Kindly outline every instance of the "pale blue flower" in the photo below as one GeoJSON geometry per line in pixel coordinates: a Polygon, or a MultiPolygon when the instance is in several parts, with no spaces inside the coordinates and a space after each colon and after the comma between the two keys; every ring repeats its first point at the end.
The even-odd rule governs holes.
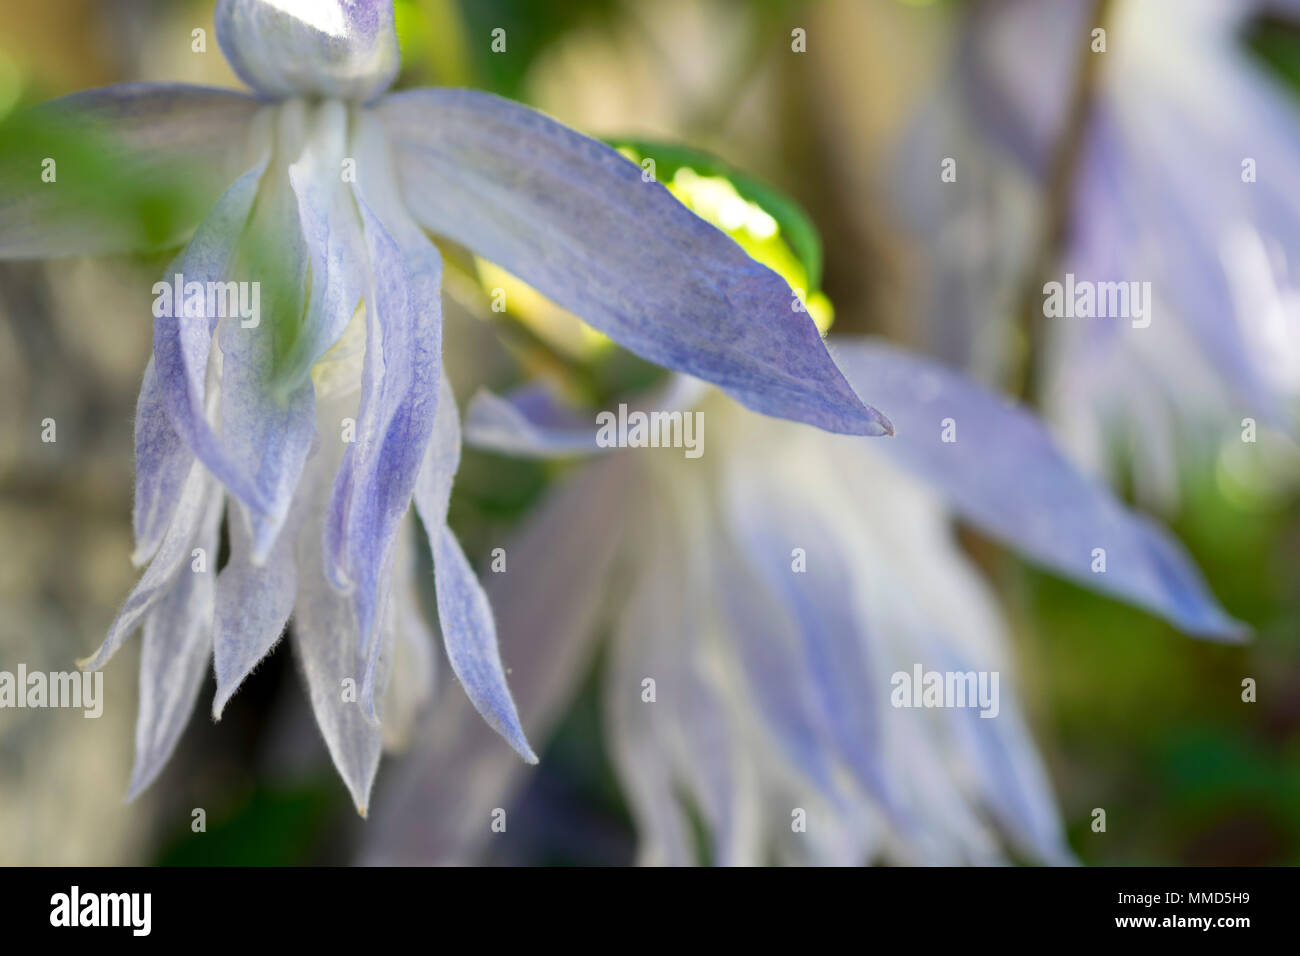
{"type": "Polygon", "coordinates": [[[1195,443],[1238,441],[1245,417],[1296,436],[1300,420],[1300,192],[1300,104],[1245,44],[1250,18],[1265,11],[1300,18],[1300,5],[1291,0],[1146,0],[1110,4],[1103,52],[1095,52],[1091,0],[1042,4],[1027,0],[1003,0],[962,18],[951,75],[916,124],[894,176],[908,214],[925,238],[930,342],[988,378],[1005,372],[1024,289],[1046,278],[1031,275],[1045,204],[1064,202],[1067,225],[1053,279],[1070,274],[1091,282],[1149,282],[1153,298],[1146,325],[1122,318],[1046,318],[1041,378],[1043,407],[1074,455],[1096,468],[1112,467],[1119,448],[1141,498],[1170,503],[1178,492],[1181,457],[1195,443]],[[1096,73],[1068,197],[1045,196],[1055,151],[1061,142],[1082,57],[1096,57],[1096,73]],[[915,171],[937,169],[945,156],[957,161],[957,182],[942,184],[915,171]]]}
{"type": "MultiPolygon", "coordinates": [[[[399,66],[391,0],[219,0],[215,18],[221,48],[254,95],[181,86],[130,85],[78,94],[50,106],[47,115],[104,124],[118,136],[105,162],[135,175],[186,176],[212,207],[168,272],[191,282],[257,280],[266,250],[249,246],[249,236],[272,237],[275,269],[301,305],[301,315],[246,328],[241,321],[176,312],[158,319],[137,415],[136,562],[149,565],[87,668],[101,668],[137,627],[145,628],[133,795],[154,779],[179,739],[213,653],[217,677],[215,715],[279,638],[290,615],[314,710],[336,765],[363,811],[379,757],[385,711],[410,714],[411,700],[384,698],[393,670],[395,694],[426,695],[432,682],[412,585],[412,498],[430,539],[443,637],[451,665],[476,710],[527,760],[534,761],[506,683],[488,601],[445,519],[460,448],[457,412],[441,370],[440,257],[425,228],[503,266],[639,355],[714,383],[754,410],[856,435],[886,434],[889,422],[857,399],[787,285],[613,150],[518,104],[469,90],[418,90],[383,96],[399,66]],[[229,529],[230,563],[214,573],[223,513],[229,529]],[[355,441],[341,441],[340,423],[355,417],[355,441]]],[[[32,189],[0,199],[0,257],[34,258],[124,250],[137,239],[121,222],[86,222],[57,186],[33,181],[32,189]]]]}
{"type": "MultiPolygon", "coordinates": [[[[696,860],[683,795],[708,826],[711,859],[723,863],[993,862],[1012,847],[1023,857],[1054,863],[1071,861],[1047,778],[1024,723],[997,604],[953,537],[951,518],[960,517],[1059,575],[1159,614],[1187,633],[1216,640],[1240,640],[1245,630],[1222,610],[1175,539],[1073,469],[1035,418],[1010,402],[929,360],[870,339],[831,340],[848,380],[882,397],[898,430],[893,439],[867,442],[754,416],[697,383],[676,386],[641,407],[703,410],[707,439],[703,456],[691,461],[677,448],[599,452],[593,424],[532,387],[508,400],[481,392],[466,412],[469,442],[515,455],[600,455],[561,485],[508,548],[512,571],[488,583],[511,657],[523,720],[536,739],[545,737],[606,630],[605,710],[610,752],[638,827],[642,862],[681,863],[696,860]],[[997,717],[983,718],[971,709],[911,710],[890,706],[891,675],[919,664],[932,670],[1000,672],[1001,704],[997,717]],[[807,811],[806,833],[791,827],[797,809],[807,811]],[[647,677],[657,682],[654,704],[643,697],[647,677]],[[791,563],[800,548],[806,571],[791,563]]],[[[443,740],[403,768],[366,857],[375,862],[464,862],[482,851],[490,808],[508,805],[523,769],[504,764],[478,736],[443,740]]],[[[437,724],[463,727],[465,706],[448,698],[436,710],[437,724]]]]}

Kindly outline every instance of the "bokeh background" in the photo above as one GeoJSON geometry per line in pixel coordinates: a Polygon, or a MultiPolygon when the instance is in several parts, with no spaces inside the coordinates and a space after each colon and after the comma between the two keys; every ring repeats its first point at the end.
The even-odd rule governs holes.
{"type": "MultiPolygon", "coordinates": [[[[398,0],[405,63],[398,86],[468,85],[524,101],[592,135],[676,142],[713,154],[800,205],[820,237],[824,258],[823,288],[838,332],[873,332],[925,349],[931,249],[903,209],[900,166],[934,115],[976,3],[885,0],[665,0],[651,4],[627,0],[398,0]],[[507,30],[508,53],[492,54],[489,35],[497,26],[507,30]],[[809,52],[791,56],[790,33],[806,29],[809,52]]],[[[972,533],[965,543],[996,588],[1010,622],[1023,698],[1078,857],[1087,864],[1292,864],[1300,862],[1300,499],[1294,470],[1242,470],[1218,452],[1185,456],[1165,515],[1228,610],[1257,631],[1245,648],[1189,640],[1156,619],[1047,576],[972,533]],[[1107,807],[1109,833],[1090,832],[1092,807],[1107,807]],[[1245,676],[1258,681],[1258,702],[1240,700],[1245,676]]],[[[0,669],[66,670],[95,646],[136,574],[129,562],[133,406],[150,345],[149,289],[167,257],[0,264],[0,669]],[[41,443],[40,421],[58,421],[58,442],[41,443]]],[[[283,641],[214,725],[200,705],[168,770],[135,805],[123,804],[131,760],[138,647],[131,643],[105,671],[106,707],[99,721],[58,710],[0,710],[0,864],[252,864],[349,863],[366,857],[369,834],[332,769],[283,641]],[[207,810],[207,834],[189,829],[194,807],[207,810]]],[[[0,112],[93,86],[139,79],[238,86],[211,36],[212,0],[41,0],[0,6],[0,112]],[[207,53],[192,52],[192,29],[208,29],[207,53]]],[[[632,861],[636,837],[602,742],[598,668],[593,666],[514,805],[510,846],[487,859],[512,863],[614,864],[632,861]]],[[[554,468],[468,452],[457,485],[451,519],[470,553],[480,553],[523,517],[557,474],[554,468]]],[[[450,352],[466,358],[450,370],[459,395],[479,383],[502,388],[549,361],[539,342],[494,334],[478,298],[448,292],[450,352]]],[[[1241,46],[1300,107],[1300,33],[1281,20],[1262,21],[1241,46]]],[[[611,394],[646,380],[637,362],[607,351],[590,365],[611,394]]],[[[944,254],[971,257],[973,274],[995,280],[983,244],[1009,238],[981,236],[944,254]]],[[[418,773],[419,751],[381,764],[375,806],[397,775],[418,773]]],[[[585,358],[580,339],[559,332],[546,348],[585,358]]],[[[383,820],[387,840],[422,823],[415,817],[383,820]]],[[[1030,219],[1051,199],[1031,196],[1030,219]]]]}

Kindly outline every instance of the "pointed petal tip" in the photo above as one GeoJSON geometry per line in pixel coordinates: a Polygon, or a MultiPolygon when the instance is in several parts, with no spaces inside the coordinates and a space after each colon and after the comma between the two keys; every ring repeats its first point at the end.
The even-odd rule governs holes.
{"type": "Polygon", "coordinates": [[[361,819],[368,821],[371,790],[378,763],[372,765],[369,773],[358,777],[348,774],[343,774],[343,782],[353,802],[354,808],[361,819]]]}
{"type": "MultiPolygon", "coordinates": [[[[879,409],[858,397],[861,412],[866,417],[867,429],[866,434],[872,437],[893,436],[895,431],[892,421],[879,409]]],[[[858,393],[854,392],[855,398],[858,393]]]]}
{"type": "Polygon", "coordinates": [[[152,784],[154,777],[142,778],[133,775],[127,794],[123,802],[126,805],[130,805],[152,784]]]}
{"type": "MultiPolygon", "coordinates": [[[[854,403],[847,415],[838,415],[834,421],[818,420],[810,420],[809,423],[829,431],[868,437],[894,436],[894,426],[890,419],[875,407],[864,401],[853,392],[854,403]]],[[[785,417],[796,418],[790,415],[785,417]]]]}
{"type": "Polygon", "coordinates": [[[1196,627],[1187,629],[1187,633],[1191,636],[1223,644],[1241,646],[1251,643],[1256,636],[1255,628],[1225,614],[1222,620],[1196,627]]]}
{"type": "Polygon", "coordinates": [[[489,724],[528,765],[539,765],[539,758],[529,743],[520,724],[517,715],[514,715],[513,723],[503,723],[493,720],[488,720],[489,724]]]}

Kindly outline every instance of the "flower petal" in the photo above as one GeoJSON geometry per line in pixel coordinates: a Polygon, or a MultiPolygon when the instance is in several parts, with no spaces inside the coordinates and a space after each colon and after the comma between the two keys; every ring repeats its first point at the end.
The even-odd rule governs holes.
{"type": "Polygon", "coordinates": [[[370,791],[383,749],[381,727],[365,717],[357,701],[346,693],[347,686],[356,686],[356,627],[350,602],[336,592],[325,578],[319,563],[319,547],[303,548],[303,562],[298,597],[294,613],[294,650],[302,666],[314,715],[334,764],[348,789],[359,812],[364,816],[368,808],[370,791]],[[311,567],[309,555],[316,555],[315,567],[311,567]]]}
{"type": "Polygon", "coordinates": [[[350,586],[360,633],[360,649],[366,659],[362,688],[362,707],[374,719],[374,681],[379,642],[374,639],[391,569],[391,549],[401,518],[406,513],[434,426],[440,379],[441,325],[440,297],[441,259],[436,249],[402,210],[388,183],[386,149],[381,130],[363,115],[357,140],[359,179],[355,192],[361,216],[370,269],[366,314],[367,341],[355,443],[349,445],[335,480],[325,532],[326,572],[334,583],[350,586]]]}
{"type": "MultiPolygon", "coordinates": [[[[154,318],[154,368],[173,427],[220,482],[247,505],[266,509],[263,497],[244,470],[227,453],[207,417],[207,375],[216,317],[190,314],[183,303],[172,302],[171,313],[154,318]]],[[[242,231],[251,211],[266,160],[242,176],[220,199],[176,264],[177,273],[183,276],[184,283],[224,282],[228,278],[242,231]]]]}
{"type": "MultiPolygon", "coordinates": [[[[290,184],[288,170],[277,162],[263,177],[258,198],[232,267],[234,275],[257,283],[259,307],[252,319],[229,315],[218,325],[217,338],[221,351],[221,429],[219,454],[252,497],[240,496],[253,533],[251,559],[255,565],[265,561],[286,518],[315,434],[315,397],[311,380],[303,376],[287,381],[281,376],[285,354],[308,333],[298,324],[305,312],[309,321],[321,318],[310,310],[308,298],[309,251],[301,230],[300,203],[290,184]]],[[[307,140],[309,119],[302,104],[294,103],[281,108],[277,153],[297,156],[307,140]]]]}
{"type": "MultiPolygon", "coordinates": [[[[331,483],[343,453],[341,441],[324,440],[309,460],[300,491],[304,521],[297,540],[298,590],[293,616],[293,648],[302,668],[315,718],[332,759],[362,816],[367,812],[370,791],[383,748],[381,727],[364,715],[358,699],[358,629],[350,599],[332,587],[325,574],[321,537],[331,483]]],[[[324,436],[346,409],[343,396],[338,396],[318,407],[318,422],[324,436]]],[[[382,692],[385,667],[379,665],[378,686],[382,692]]]]}
{"type": "Polygon", "coordinates": [[[610,757],[636,823],[638,838],[637,862],[642,865],[683,866],[696,862],[689,821],[677,796],[672,751],[676,742],[675,714],[668,707],[648,706],[643,697],[647,679],[656,681],[656,702],[659,682],[670,682],[665,671],[672,659],[656,655],[661,641],[675,636],[671,624],[665,622],[662,583],[652,571],[643,574],[623,610],[610,649],[604,692],[604,713],[608,729],[610,757]]]}
{"type": "Polygon", "coordinates": [[[725,493],[728,524],[737,544],[764,582],[764,590],[784,605],[797,627],[796,664],[799,673],[806,674],[816,708],[812,717],[825,743],[833,745],[839,757],[852,771],[863,789],[897,817],[902,816],[881,761],[880,701],[876,693],[866,642],[858,636],[867,631],[852,597],[859,584],[852,578],[855,561],[851,542],[844,539],[844,516],[832,513],[817,495],[791,495],[778,477],[748,456],[726,470],[725,493]],[[791,556],[802,551],[806,564],[795,574],[791,556]]]}
{"type": "Polygon", "coordinates": [[[474,447],[513,456],[540,458],[582,454],[596,454],[605,450],[597,445],[595,424],[580,418],[559,404],[545,386],[528,386],[504,398],[481,388],[472,398],[465,412],[465,441],[474,447]]]}
{"type": "Polygon", "coordinates": [[[297,199],[300,228],[311,257],[311,285],[306,319],[278,376],[282,382],[293,383],[306,376],[315,362],[340,339],[357,308],[364,282],[363,270],[357,265],[363,258],[356,204],[340,173],[347,158],[347,110],[339,101],[327,101],[319,106],[311,134],[300,158],[288,168],[288,178],[297,199]]]}
{"type": "MultiPolygon", "coordinates": [[[[555,457],[580,454],[595,454],[610,450],[597,444],[598,425],[594,419],[586,419],[567,407],[544,385],[529,385],[501,398],[482,388],[475,394],[465,413],[465,440],[475,447],[504,454],[525,457],[555,457]]],[[[685,375],[673,375],[665,385],[626,403],[630,411],[686,411],[694,408],[707,391],[706,383],[685,375]]]]}
{"type": "MultiPolygon", "coordinates": [[[[503,546],[509,561],[505,572],[488,575],[486,588],[497,619],[502,652],[509,661],[521,720],[535,740],[547,740],[591,667],[621,539],[629,460],[614,456],[593,462],[555,488],[503,546]]],[[[387,787],[367,842],[363,861],[374,864],[465,864],[477,858],[491,833],[481,822],[484,807],[510,807],[530,769],[501,743],[462,693],[440,693],[418,754],[403,762],[387,787]]]]}
{"type": "Polygon", "coordinates": [[[169,593],[173,584],[213,508],[219,511],[223,503],[223,494],[199,461],[192,465],[170,523],[157,552],[114,620],[104,641],[94,654],[78,662],[79,668],[92,672],[103,667],[125,640],[134,632],[141,622],[169,593]]]}
{"type": "Polygon", "coordinates": [[[240,172],[248,167],[256,132],[252,120],[263,104],[251,97],[232,91],[182,85],[128,84],[74,94],[41,107],[19,120],[27,129],[7,137],[0,165],[0,259],[30,259],[137,251],[171,246],[187,235],[240,172]],[[173,200],[165,210],[171,234],[151,236],[139,216],[155,193],[173,200]],[[42,181],[45,159],[55,159],[54,181],[42,181]],[[140,207],[122,205],[124,194],[140,202],[140,207]]]}
{"type": "MultiPolygon", "coordinates": [[[[856,715],[889,784],[885,798],[865,787],[866,801],[850,798],[828,808],[843,848],[800,839],[795,854],[857,853],[857,862],[881,858],[900,863],[993,863],[1003,859],[1000,836],[989,824],[990,811],[1013,840],[1032,857],[1057,862],[1065,845],[1052,805],[1052,794],[1014,709],[1016,691],[996,600],[955,539],[945,501],[889,458],[893,442],[859,442],[744,416],[726,431],[736,442],[736,460],[729,459],[731,511],[743,506],[754,524],[771,514],[773,529],[759,550],[743,549],[744,559],[801,580],[817,575],[826,561],[847,572],[847,579],[809,580],[810,594],[830,607],[802,613],[801,629],[822,627],[820,619],[844,621],[825,639],[857,645],[827,649],[824,658],[859,674],[855,683],[878,691],[866,696],[874,711],[856,715]],[[986,672],[999,679],[984,717],[961,708],[917,709],[894,697],[899,672],[910,678],[916,666],[951,672],[986,672]],[[782,560],[803,559],[781,569],[766,551],[778,549],[782,560]]],[[[732,627],[734,641],[781,645],[782,632],[760,618],[748,630],[732,627]]],[[[823,718],[815,744],[832,753],[852,753],[823,718]]],[[[759,700],[780,692],[779,679],[752,686],[759,700]]],[[[841,703],[830,716],[854,714],[855,707],[841,703]]],[[[796,658],[789,673],[812,668],[796,658]]],[[[835,683],[824,671],[813,687],[835,683]]]]}
{"type": "Polygon", "coordinates": [[[881,449],[937,488],[960,515],[1037,562],[1085,586],[1117,597],[1161,615],[1192,636],[1238,641],[1244,637],[1245,627],[1228,616],[1208,591],[1200,574],[1174,539],[1154,523],[1124,508],[1108,490],[1094,483],[1071,466],[1036,419],[1007,400],[926,359],[877,341],[839,341],[836,356],[850,379],[884,397],[898,425],[898,434],[881,449]],[[1104,549],[1105,572],[1094,572],[1095,549],[1104,549]],[[948,419],[955,430],[955,441],[942,440],[948,419]]]}
{"type": "Polygon", "coordinates": [[[739,687],[728,670],[729,655],[716,627],[714,593],[711,585],[714,528],[708,517],[714,503],[699,482],[665,482],[647,497],[654,520],[639,523],[630,542],[643,565],[618,627],[606,700],[613,733],[611,754],[635,808],[643,841],[639,854],[644,863],[681,864],[677,787],[690,797],[708,828],[712,858],[716,865],[755,865],[761,862],[759,788],[747,743],[753,737],[737,704],[739,687]],[[655,680],[655,706],[646,706],[645,679],[655,680]]]}
{"type": "Polygon", "coordinates": [[[728,631],[736,643],[736,652],[746,680],[754,688],[755,707],[791,767],[816,788],[822,799],[833,806],[843,803],[835,782],[835,761],[820,717],[816,691],[800,658],[797,628],[787,609],[770,595],[761,579],[749,565],[744,554],[729,543],[725,548],[716,546],[712,582],[728,631]]]}
{"type": "Polygon", "coordinates": [[[755,262],[724,234],[689,211],[659,183],[643,181],[641,169],[611,149],[520,105],[477,91],[440,89],[395,93],[377,106],[392,141],[405,200],[419,222],[501,265],[637,354],[657,363],[714,382],[752,409],[842,432],[879,435],[889,432],[888,421],[860,401],[830,360],[814,324],[780,276],[755,262]]]}
{"type": "Polygon", "coordinates": [[[386,625],[392,633],[392,673],[383,701],[383,738],[385,751],[403,750],[409,745],[419,716],[433,696],[437,670],[436,639],[425,619],[418,598],[414,516],[409,513],[402,523],[395,547],[394,578],[385,613],[386,625]]]}
{"type": "Polygon", "coordinates": [[[230,560],[218,575],[217,586],[214,643],[217,690],[213,705],[213,718],[219,720],[227,703],[251,671],[270,651],[284,631],[298,590],[298,576],[294,552],[294,527],[287,527],[263,566],[254,562],[252,536],[244,522],[232,513],[228,526],[230,541],[230,560]]]}
{"type": "Polygon", "coordinates": [[[471,702],[491,727],[499,732],[529,764],[538,762],[526,739],[502,667],[492,611],[485,593],[446,520],[452,484],[460,459],[460,435],[458,414],[453,396],[444,376],[441,380],[441,392],[433,435],[413,495],[433,553],[439,619],[449,662],[471,702]]]}
{"type": "MultiPolygon", "coordinates": [[[[997,718],[983,719],[976,710],[964,709],[953,714],[958,746],[970,756],[986,799],[1004,832],[1026,853],[1048,865],[1069,865],[1076,861],[1066,841],[1060,814],[1053,799],[1050,783],[1012,695],[1007,694],[997,718]]],[[[974,669],[953,661],[948,667],[951,672],[964,673],[974,669]]]]}
{"type": "Polygon", "coordinates": [[[221,514],[219,494],[216,507],[210,507],[196,543],[204,550],[203,570],[182,569],[165,597],[145,618],[140,667],[139,709],[135,737],[136,752],[128,799],[133,800],[151,784],[170,758],[190,718],[211,661],[221,514]]]}
{"type": "Polygon", "coordinates": [[[277,98],[305,96],[366,101],[383,92],[395,77],[400,61],[392,0],[221,0],[214,14],[219,45],[238,76],[263,94],[277,98]]]}
{"type": "Polygon", "coordinates": [[[438,611],[449,661],[466,694],[487,723],[505,738],[527,763],[536,763],[538,759],[526,740],[503,670],[491,608],[483,589],[451,530],[444,524],[431,541],[434,556],[438,611]]]}
{"type": "Polygon", "coordinates": [[[141,566],[155,553],[170,523],[186,479],[194,460],[194,454],[176,432],[166,409],[166,401],[151,357],[146,368],[136,411],[135,426],[135,490],[133,510],[135,549],[132,558],[134,564],[141,566]]]}
{"type": "Polygon", "coordinates": [[[226,451],[252,479],[262,502],[246,509],[253,530],[253,563],[264,562],[286,517],[313,439],[315,428],[315,390],[309,374],[314,363],[338,341],[354,315],[361,291],[359,224],[355,203],[340,174],[346,149],[347,113],[341,102],[325,102],[309,117],[297,103],[282,108],[280,151],[300,158],[286,169],[274,168],[267,176],[249,231],[263,246],[241,251],[240,272],[266,277],[267,268],[276,270],[261,287],[273,289],[268,320],[250,326],[228,319],[218,331],[223,357],[222,438],[226,451]]]}

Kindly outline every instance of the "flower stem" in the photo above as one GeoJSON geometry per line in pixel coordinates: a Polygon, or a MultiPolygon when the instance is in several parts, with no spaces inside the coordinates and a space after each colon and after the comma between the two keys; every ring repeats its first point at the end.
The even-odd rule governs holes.
{"type": "MultiPolygon", "coordinates": [[[[1027,273],[1016,313],[1020,333],[1018,358],[1014,366],[1012,390],[1026,404],[1036,404],[1041,401],[1039,376],[1043,336],[1042,287],[1057,267],[1067,239],[1080,160],[1091,118],[1103,53],[1093,52],[1089,42],[1079,55],[1063,128],[1052,155],[1044,195],[1044,204],[1037,255],[1027,273]]],[[[1090,30],[1105,27],[1113,7],[1113,0],[1094,0],[1090,20],[1090,30]]]]}

